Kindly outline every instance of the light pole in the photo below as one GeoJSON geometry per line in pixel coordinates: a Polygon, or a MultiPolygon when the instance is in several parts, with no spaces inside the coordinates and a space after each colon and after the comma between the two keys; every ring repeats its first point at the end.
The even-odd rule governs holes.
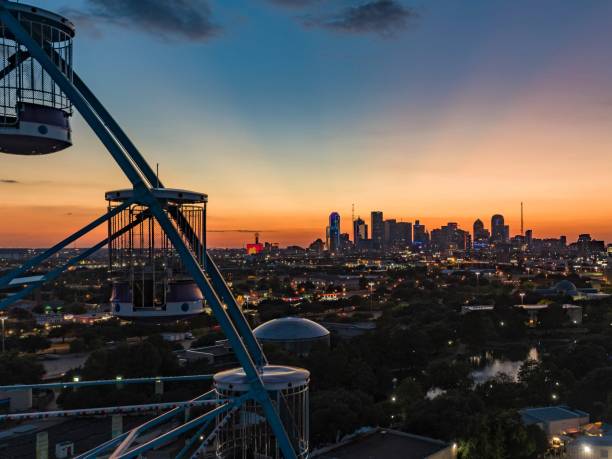
{"type": "Polygon", "coordinates": [[[526,293],[522,292],[520,293],[519,294],[519,295],[521,299],[521,306],[524,306],[524,298],[525,294],[526,293]]]}
{"type": "Polygon", "coordinates": [[[477,289],[476,296],[479,296],[479,278],[481,273],[480,272],[476,272],[475,275],[476,275],[477,283],[477,289]]]}
{"type": "Polygon", "coordinates": [[[370,313],[374,312],[373,311],[373,286],[375,285],[374,282],[369,282],[368,284],[370,288],[370,313]]]}
{"type": "Polygon", "coordinates": [[[5,351],[5,323],[6,317],[4,316],[0,316],[0,320],[2,325],[2,353],[6,352],[5,351]]]}

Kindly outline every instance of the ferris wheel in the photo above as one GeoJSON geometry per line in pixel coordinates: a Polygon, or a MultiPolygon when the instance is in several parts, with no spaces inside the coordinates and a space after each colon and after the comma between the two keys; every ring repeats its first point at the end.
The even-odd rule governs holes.
{"type": "MultiPolygon", "coordinates": [[[[26,296],[44,283],[55,279],[68,269],[103,247],[108,247],[112,287],[111,308],[116,317],[133,320],[160,320],[191,317],[202,312],[204,301],[212,310],[234,351],[241,367],[214,375],[214,389],[195,399],[166,406],[148,405],[49,413],[0,415],[0,421],[40,416],[72,416],[130,411],[167,410],[158,417],[78,457],[145,457],[148,452],[176,438],[188,438],[179,454],[199,457],[212,454],[216,458],[250,457],[291,459],[308,457],[308,370],[270,365],[221,274],[206,250],[206,195],[198,192],[165,187],[136,147],[74,69],[73,54],[74,25],[70,20],[52,12],[24,4],[0,0],[0,153],[19,155],[54,154],[72,146],[70,119],[74,110],[78,111],[131,183],[131,188],[106,192],[107,212],[71,235],[0,278],[0,288],[19,289],[0,301],[0,311],[26,296]],[[44,275],[28,276],[28,272],[81,237],[105,223],[108,228],[107,237],[44,275]],[[211,408],[200,416],[144,442],[138,440],[142,433],[170,419],[175,419],[192,406],[211,408]]],[[[76,386],[88,381],[75,381],[76,386]]]]}

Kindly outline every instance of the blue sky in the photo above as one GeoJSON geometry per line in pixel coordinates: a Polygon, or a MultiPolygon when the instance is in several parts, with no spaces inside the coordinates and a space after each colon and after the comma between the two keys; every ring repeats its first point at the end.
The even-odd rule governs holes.
{"type": "MultiPolygon", "coordinates": [[[[606,169],[609,165],[612,56],[608,49],[612,33],[612,2],[592,0],[475,0],[383,1],[408,13],[401,25],[391,21],[392,29],[362,26],[349,30],[328,25],[354,9],[380,1],[305,1],[305,6],[286,7],[271,0],[182,1],[183,6],[209,7],[192,15],[214,26],[214,33],[188,37],[171,19],[148,22],[121,7],[121,0],[30,1],[54,11],[69,8],[77,20],[76,69],[126,129],[152,163],[158,162],[169,185],[207,192],[211,200],[211,228],[256,227],[275,230],[280,241],[305,243],[323,232],[330,211],[340,211],[347,231],[352,202],[363,217],[376,207],[398,220],[419,218],[432,226],[453,219],[465,226],[499,211],[515,224],[520,200],[525,201],[536,235],[576,234],[578,221],[599,237],[612,237],[607,221],[612,204],[592,200],[609,193],[606,169]],[[569,207],[573,209],[569,218],[562,212],[569,207]]],[[[50,199],[45,211],[61,214],[68,206],[84,219],[103,209],[103,191],[127,184],[81,121],[75,118],[75,147],[47,158],[0,158],[1,178],[21,182],[12,187],[0,185],[4,216],[14,215],[14,207],[38,206],[41,191],[50,199]]],[[[5,235],[4,246],[28,241],[34,234],[5,235]]],[[[248,236],[238,235],[217,244],[241,245],[248,236]]],[[[168,3],[144,0],[140,4],[168,3]]]]}

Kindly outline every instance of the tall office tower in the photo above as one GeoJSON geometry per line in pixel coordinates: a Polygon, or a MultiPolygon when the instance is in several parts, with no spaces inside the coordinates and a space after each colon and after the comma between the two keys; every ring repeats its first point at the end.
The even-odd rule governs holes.
{"type": "Polygon", "coordinates": [[[416,220],[413,229],[413,244],[419,247],[423,247],[427,245],[429,241],[429,236],[426,230],[425,225],[420,224],[420,220],[416,220]]]}
{"type": "Polygon", "coordinates": [[[328,240],[329,240],[328,247],[329,251],[335,253],[339,252],[341,248],[340,241],[340,215],[336,212],[332,212],[329,217],[329,232],[328,230],[329,235],[328,240]]]}
{"type": "Polygon", "coordinates": [[[491,221],[491,240],[494,242],[507,242],[509,239],[509,226],[504,224],[504,216],[497,214],[492,216],[491,221]]]}
{"type": "Polygon", "coordinates": [[[433,230],[431,236],[431,242],[433,246],[439,250],[445,250],[452,251],[457,250],[466,251],[471,249],[471,237],[469,232],[459,229],[457,223],[453,222],[449,222],[446,226],[442,226],[441,228],[433,230]]]}
{"type": "Polygon", "coordinates": [[[368,226],[362,218],[358,217],[353,223],[353,243],[357,249],[363,248],[368,238],[368,226]]]}
{"type": "Polygon", "coordinates": [[[398,222],[396,228],[396,236],[397,238],[396,243],[399,249],[404,249],[412,245],[412,224],[409,222],[398,222]]]}
{"type": "Polygon", "coordinates": [[[383,244],[386,249],[388,249],[395,246],[396,237],[397,229],[397,221],[394,219],[389,219],[384,221],[384,233],[383,244]]]}
{"type": "Polygon", "coordinates": [[[350,251],[352,243],[351,244],[349,233],[341,233],[340,236],[340,250],[345,253],[350,251]]]}
{"type": "Polygon", "coordinates": [[[379,211],[371,211],[371,230],[372,248],[376,250],[382,249],[384,240],[384,229],[383,212],[379,211]]]}
{"type": "Polygon", "coordinates": [[[490,234],[488,230],[484,228],[484,223],[479,219],[477,219],[473,224],[473,240],[476,241],[484,241],[489,239],[490,238],[490,234]]]}
{"type": "Polygon", "coordinates": [[[528,248],[532,246],[533,238],[533,231],[530,229],[525,232],[525,242],[528,248]]]}

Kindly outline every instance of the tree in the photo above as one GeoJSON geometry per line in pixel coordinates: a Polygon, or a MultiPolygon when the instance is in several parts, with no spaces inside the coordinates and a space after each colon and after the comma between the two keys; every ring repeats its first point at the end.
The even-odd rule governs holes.
{"type": "Polygon", "coordinates": [[[41,381],[45,371],[42,365],[31,356],[21,356],[14,352],[10,352],[0,354],[0,385],[25,384],[35,384],[41,381]]]}
{"type": "Polygon", "coordinates": [[[313,443],[318,444],[334,442],[343,436],[353,432],[360,427],[369,426],[375,427],[385,423],[384,412],[381,406],[374,403],[373,398],[361,391],[350,391],[342,389],[314,392],[311,398],[310,410],[312,422],[311,427],[311,436],[313,443]]]}
{"type": "Polygon", "coordinates": [[[427,369],[427,375],[428,387],[436,387],[445,390],[464,388],[469,388],[473,383],[472,379],[470,378],[471,368],[467,363],[461,362],[454,362],[450,363],[442,361],[436,361],[429,365],[427,369]]]}
{"type": "Polygon", "coordinates": [[[543,328],[548,329],[552,329],[561,328],[569,319],[561,304],[557,303],[551,303],[547,308],[540,311],[538,317],[541,324],[543,328]]]}
{"type": "Polygon", "coordinates": [[[47,349],[52,344],[49,340],[41,336],[35,335],[30,335],[26,337],[19,340],[19,347],[23,352],[30,353],[34,353],[40,350],[47,349]]]}
{"type": "Polygon", "coordinates": [[[423,400],[426,394],[420,384],[413,378],[409,377],[401,381],[396,390],[396,402],[401,413],[404,418],[411,411],[413,406],[423,400]]]}
{"type": "Polygon", "coordinates": [[[81,353],[86,351],[86,345],[83,339],[79,338],[72,340],[69,345],[69,351],[72,353],[81,353]]]}

